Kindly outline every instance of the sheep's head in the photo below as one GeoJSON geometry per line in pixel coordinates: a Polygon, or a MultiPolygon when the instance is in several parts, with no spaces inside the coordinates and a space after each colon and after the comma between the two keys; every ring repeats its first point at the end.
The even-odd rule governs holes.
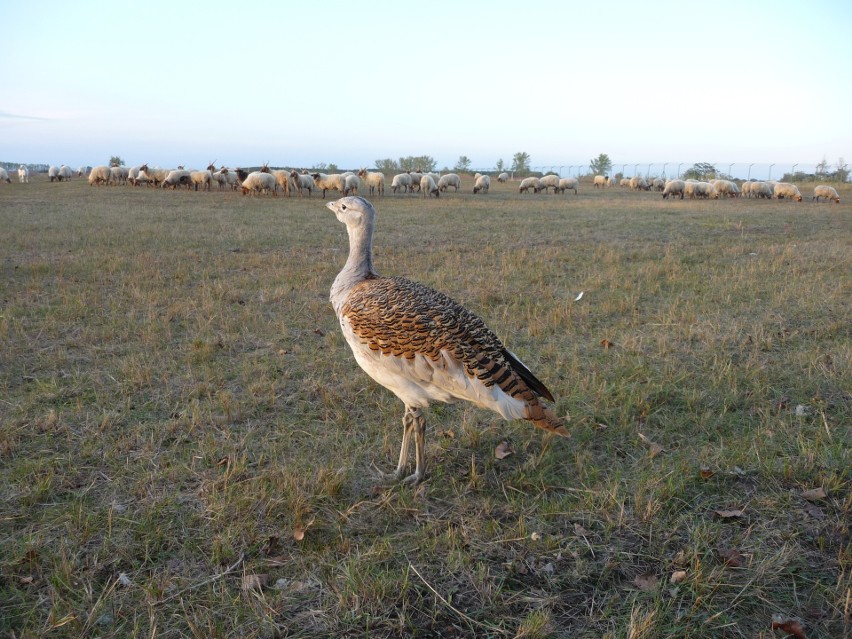
{"type": "Polygon", "coordinates": [[[292,170],[290,173],[290,177],[294,178],[294,179],[298,177],[298,174],[296,170],[292,170]]]}

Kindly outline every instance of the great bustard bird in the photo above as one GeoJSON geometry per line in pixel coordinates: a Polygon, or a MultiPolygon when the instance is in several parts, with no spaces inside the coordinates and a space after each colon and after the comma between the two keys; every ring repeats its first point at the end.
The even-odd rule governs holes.
{"type": "Polygon", "coordinates": [[[392,477],[399,481],[405,469],[412,434],[415,442],[416,470],[403,481],[413,484],[420,482],[425,474],[425,423],[422,411],[433,401],[448,402],[467,400],[478,406],[493,410],[506,419],[526,419],[536,426],[563,436],[569,435],[563,423],[539,398],[554,401],[550,392],[478,317],[447,296],[416,282],[399,277],[382,277],[373,268],[372,243],[376,214],[371,203],[359,196],[349,196],[326,204],[347,227],[350,246],[348,260],[332,284],[330,298],[345,337],[358,363],[370,377],[393,392],[405,405],[401,450],[397,467],[392,477]]]}

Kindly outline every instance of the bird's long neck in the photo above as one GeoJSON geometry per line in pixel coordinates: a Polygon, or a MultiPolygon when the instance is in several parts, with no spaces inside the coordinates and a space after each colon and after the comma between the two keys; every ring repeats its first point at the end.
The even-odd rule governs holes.
{"type": "Polygon", "coordinates": [[[347,226],[350,246],[349,254],[346,263],[335,279],[332,285],[330,298],[334,308],[338,312],[351,288],[365,279],[377,277],[373,264],[372,241],[373,227],[369,226],[347,226]]]}

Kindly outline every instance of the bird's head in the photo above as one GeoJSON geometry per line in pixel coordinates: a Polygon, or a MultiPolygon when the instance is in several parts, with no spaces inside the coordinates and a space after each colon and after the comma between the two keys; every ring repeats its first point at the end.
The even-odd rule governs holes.
{"type": "Polygon", "coordinates": [[[348,196],[326,203],[327,208],[334,212],[338,220],[346,224],[348,228],[357,228],[372,229],[376,215],[375,210],[370,202],[359,196],[348,196]]]}

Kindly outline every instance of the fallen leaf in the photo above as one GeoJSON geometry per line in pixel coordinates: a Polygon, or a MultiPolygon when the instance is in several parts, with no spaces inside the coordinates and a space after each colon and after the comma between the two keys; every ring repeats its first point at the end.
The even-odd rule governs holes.
{"type": "Polygon", "coordinates": [[[268,579],[268,574],[244,574],[242,578],[242,591],[258,590],[262,590],[262,588],[266,586],[268,579]]]}
{"type": "Polygon", "coordinates": [[[293,536],[296,541],[301,541],[303,540],[308,529],[314,524],[315,518],[311,518],[306,524],[298,524],[294,526],[293,536]]]}
{"type": "Polygon", "coordinates": [[[217,460],[217,464],[218,466],[229,465],[230,463],[230,456],[224,456],[217,460]]]}
{"type": "Polygon", "coordinates": [[[602,347],[606,350],[607,350],[613,347],[615,345],[611,341],[605,338],[600,341],[601,348],[602,347]]]}
{"type": "Polygon", "coordinates": [[[19,578],[19,583],[22,585],[30,585],[34,583],[34,577],[30,576],[23,576],[19,578]]]}
{"type": "Polygon", "coordinates": [[[586,537],[590,535],[589,531],[584,528],[581,524],[575,522],[574,527],[575,534],[579,536],[586,537]]]}
{"type": "Polygon", "coordinates": [[[826,517],[825,512],[820,508],[812,504],[806,504],[804,507],[804,511],[811,517],[817,520],[824,520],[826,517]]]}
{"type": "Polygon", "coordinates": [[[530,539],[533,541],[538,541],[541,539],[541,535],[539,533],[535,532],[533,532],[532,534],[531,532],[530,539]]]}
{"type": "Polygon", "coordinates": [[[714,513],[723,519],[729,519],[742,517],[744,514],[744,512],[740,510],[715,510],[714,513]]]}
{"type": "Polygon", "coordinates": [[[811,501],[816,501],[825,499],[827,495],[822,487],[819,487],[814,489],[803,491],[801,495],[804,499],[811,501]]]}
{"type": "Polygon", "coordinates": [[[641,433],[638,434],[641,440],[648,446],[649,450],[649,454],[651,458],[656,456],[665,450],[663,446],[651,440],[641,433]]]}
{"type": "Polygon", "coordinates": [[[445,430],[440,433],[440,436],[445,437],[449,439],[455,439],[455,434],[453,430],[445,430]]]}
{"type": "Polygon", "coordinates": [[[801,623],[796,620],[787,618],[779,614],[775,614],[772,618],[771,628],[774,630],[779,629],[792,635],[798,639],[807,639],[804,629],[801,623]]]}
{"type": "Polygon", "coordinates": [[[584,291],[582,291],[575,297],[574,301],[580,301],[584,294],[584,291]]]}
{"type": "Polygon", "coordinates": [[[715,473],[710,467],[706,466],[701,466],[700,470],[700,474],[701,478],[706,479],[713,477],[715,473]]]}
{"type": "Polygon", "coordinates": [[[686,579],[687,573],[685,570],[679,570],[674,572],[673,572],[670,578],[670,583],[675,584],[680,583],[686,579]]]}
{"type": "Polygon", "coordinates": [[[744,559],[741,553],[735,549],[719,549],[717,552],[724,561],[726,565],[733,567],[741,567],[744,559]]]}
{"type": "Polygon", "coordinates": [[[657,576],[651,573],[643,574],[636,576],[632,583],[641,590],[645,592],[650,592],[656,590],[659,580],[657,576]]]}
{"type": "Polygon", "coordinates": [[[495,459],[501,460],[513,454],[514,452],[512,445],[506,440],[504,440],[495,448],[495,459]]]}
{"type": "Polygon", "coordinates": [[[315,328],[314,331],[314,333],[321,337],[325,335],[324,331],[323,330],[319,328],[315,328]]]}

